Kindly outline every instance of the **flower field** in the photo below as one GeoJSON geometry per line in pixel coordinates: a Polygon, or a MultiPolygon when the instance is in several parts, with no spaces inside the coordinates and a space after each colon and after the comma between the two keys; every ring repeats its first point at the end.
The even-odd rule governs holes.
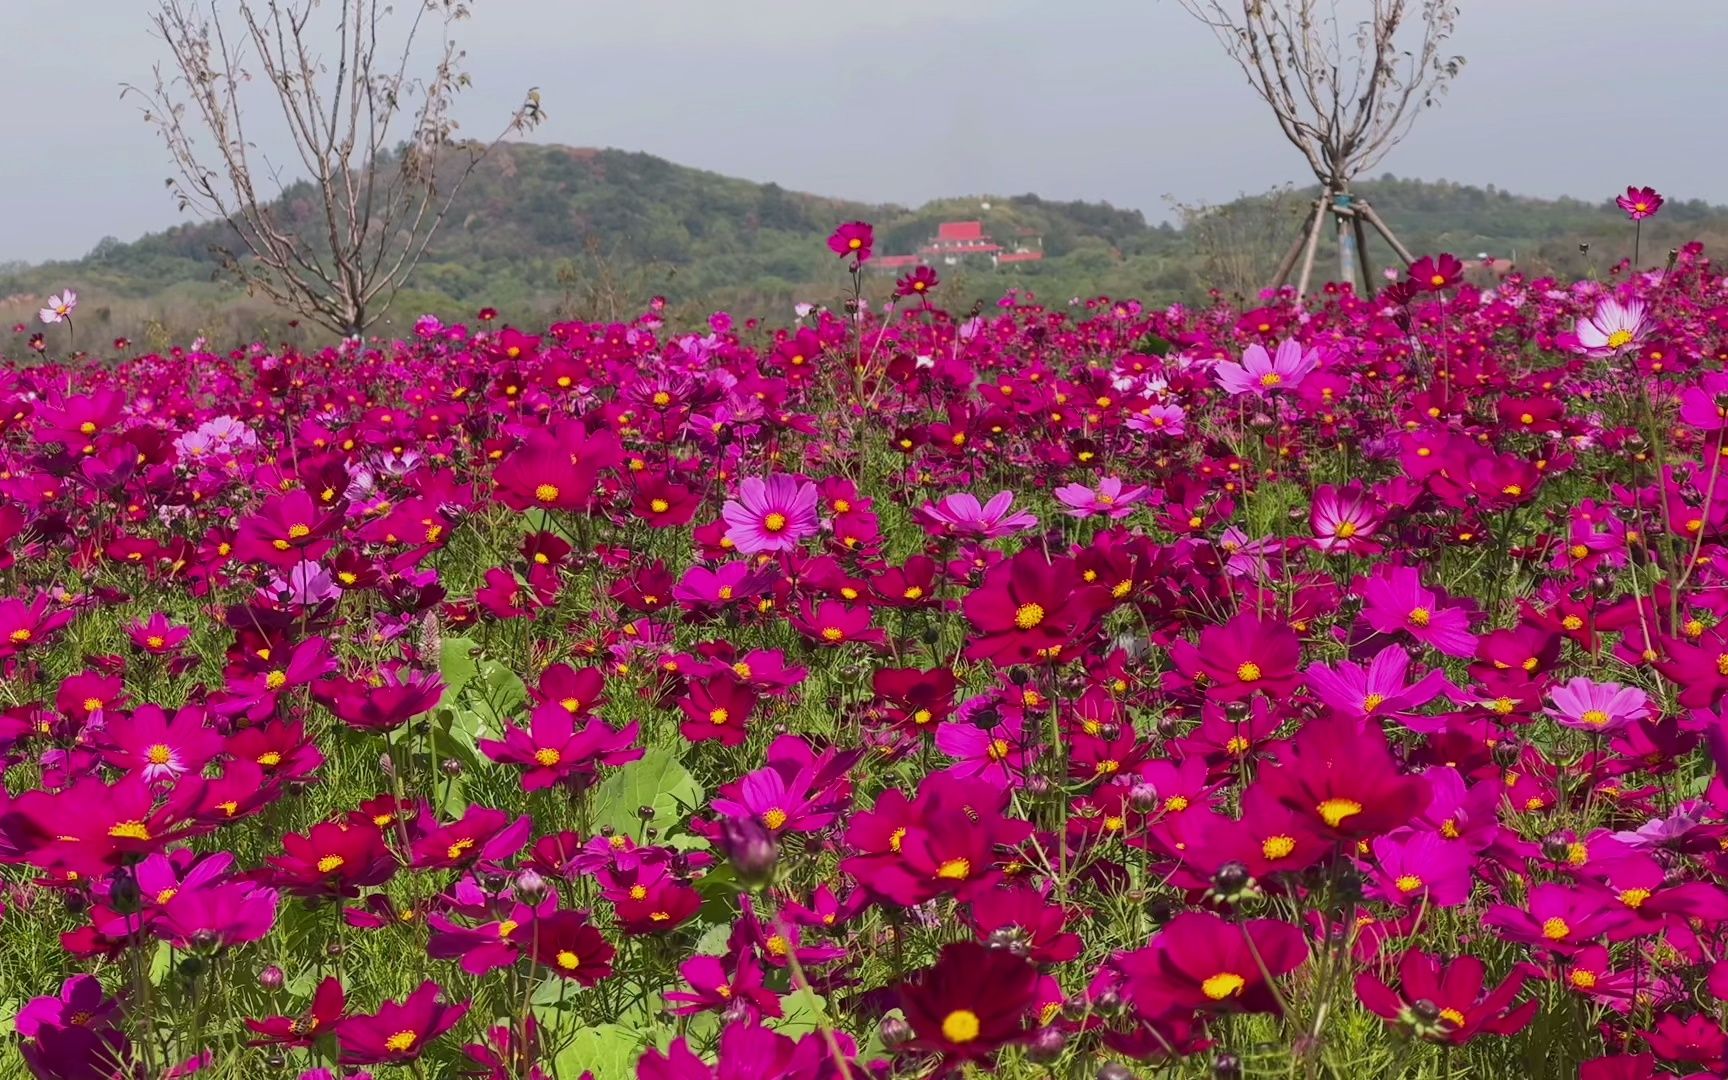
{"type": "MultiPolygon", "coordinates": [[[[629,323],[516,327],[489,310],[466,326],[424,317],[404,340],[100,357],[71,352],[78,297],[54,296],[36,340],[0,376],[0,1025],[0,1075],[98,1080],[195,1076],[833,1080],[856,1077],[1646,1077],[1728,1075],[1728,475],[1728,281],[1695,245],[1651,271],[1616,265],[1594,280],[1473,283],[1459,259],[1425,258],[1370,299],[1349,290],[1150,311],[1131,301],[951,300],[928,267],[899,282],[867,275],[873,230],[850,222],[828,240],[847,299],[788,318],[669,326],[658,302],[629,323]]],[[[1634,221],[1661,198],[1628,191],[1634,221]]]]}

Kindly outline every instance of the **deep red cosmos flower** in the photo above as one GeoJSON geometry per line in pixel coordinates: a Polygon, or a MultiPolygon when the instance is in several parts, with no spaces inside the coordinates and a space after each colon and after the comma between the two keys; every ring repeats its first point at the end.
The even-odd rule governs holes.
{"type": "Polygon", "coordinates": [[[283,837],[284,854],[265,859],[274,869],[264,876],[267,882],[298,896],[357,897],[362,887],[381,885],[392,877],[397,867],[396,858],[385,844],[380,829],[369,820],[320,822],[305,834],[289,833],[283,837]]]}
{"type": "Polygon", "coordinates": [[[322,1036],[334,1030],[345,1008],[345,995],[339,979],[330,977],[322,981],[315,990],[307,1011],[297,1016],[277,1016],[264,1019],[245,1019],[245,1025],[260,1037],[247,1043],[252,1046],[277,1045],[292,1047],[308,1046],[322,1036]]]}
{"type": "Polygon", "coordinates": [[[1408,282],[1421,292],[1437,292],[1458,284],[1463,278],[1464,264],[1452,254],[1422,257],[1411,265],[1408,274],[1408,282]]]}
{"type": "Polygon", "coordinates": [[[532,934],[533,955],[536,962],[561,978],[573,980],[590,987],[611,973],[611,963],[616,951],[584,916],[574,911],[559,911],[538,920],[532,934]]]}
{"type": "Polygon", "coordinates": [[[948,1068],[969,1061],[986,1061],[1002,1048],[1027,1037],[1029,1014],[1037,1003],[1038,973],[1034,965],[1003,950],[993,950],[972,941],[945,945],[936,963],[899,988],[900,1004],[915,1036],[911,1047],[940,1054],[948,1068]]]}
{"type": "Polygon", "coordinates": [[[401,1002],[384,1001],[376,1013],[351,1016],[337,1024],[336,1031],[341,1051],[341,1062],[348,1065],[399,1064],[416,1060],[434,1040],[456,1025],[470,1009],[472,1002],[447,1003],[438,984],[428,980],[401,1002]]]}
{"type": "Polygon", "coordinates": [[[1073,558],[1048,559],[1040,548],[1028,546],[1008,561],[1000,563],[987,572],[982,583],[962,600],[962,608],[975,631],[964,652],[968,659],[992,661],[1000,665],[1062,659],[1063,651],[1078,643],[1113,601],[1105,589],[1085,582],[1073,558]]]}
{"type": "Polygon", "coordinates": [[[1379,727],[1339,716],[1309,722],[1292,741],[1279,767],[1264,769],[1255,784],[1268,788],[1278,801],[1296,812],[1306,828],[1332,839],[1349,839],[1385,833],[1408,824],[1427,802],[1427,788],[1421,778],[1402,773],[1379,727]]]}
{"type": "Polygon", "coordinates": [[[935,270],[927,266],[918,266],[910,273],[897,280],[896,287],[896,295],[900,297],[925,296],[939,285],[939,278],[935,270]]]}
{"type": "Polygon", "coordinates": [[[1449,960],[1413,949],[1405,953],[1398,964],[1399,986],[1395,991],[1372,972],[1362,972],[1356,976],[1356,991],[1364,1007],[1390,1021],[1410,1028],[1418,1035],[1458,1046],[1480,1034],[1513,1035],[1527,1026],[1540,1004],[1533,999],[1513,1008],[1512,1002],[1522,988],[1527,971],[1517,966],[1499,986],[1485,991],[1485,965],[1476,956],[1462,956],[1449,960]]]}
{"type": "Polygon", "coordinates": [[[1146,948],[1120,956],[1116,964],[1126,975],[1125,993],[1138,1011],[1150,1016],[1177,1014],[1194,1010],[1282,1013],[1280,998],[1269,980],[1290,973],[1307,961],[1308,948],[1300,928],[1275,919],[1256,919],[1234,924],[1211,912],[1188,912],[1171,919],[1146,948]]]}

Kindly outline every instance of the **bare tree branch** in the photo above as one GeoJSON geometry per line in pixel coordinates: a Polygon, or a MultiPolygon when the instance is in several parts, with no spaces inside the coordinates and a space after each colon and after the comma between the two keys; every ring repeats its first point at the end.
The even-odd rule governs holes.
{"type": "Polygon", "coordinates": [[[158,0],[150,22],[168,50],[169,64],[156,68],[151,89],[125,88],[144,102],[144,118],[160,133],[176,171],[166,184],[182,209],[227,222],[243,250],[216,249],[224,267],[248,288],[343,334],[360,335],[385,313],[428,249],[458,194],[482,158],[510,133],[531,129],[542,117],[538,91],[532,91],[490,144],[458,139],[451,104],[469,81],[449,31],[470,13],[465,0],[410,0],[413,14],[391,39],[390,0],[158,0]],[[284,186],[247,131],[242,100],[248,93],[273,94],[316,206],[299,197],[297,185],[284,186]],[[428,24],[438,27],[442,39],[428,75],[413,78],[409,68],[422,61],[428,24]],[[274,181],[274,192],[262,192],[257,180],[274,181]]]}
{"type": "Polygon", "coordinates": [[[1456,27],[1458,8],[1455,0],[1419,0],[1419,15],[1412,15],[1412,0],[1363,0],[1350,6],[1366,10],[1348,34],[1336,1],[1323,4],[1318,0],[1178,0],[1182,7],[1211,30],[1254,89],[1272,109],[1283,133],[1304,155],[1316,177],[1327,190],[1347,190],[1351,180],[1376,166],[1406,135],[1421,109],[1435,104],[1464,65],[1464,58],[1441,51],[1456,27]]]}

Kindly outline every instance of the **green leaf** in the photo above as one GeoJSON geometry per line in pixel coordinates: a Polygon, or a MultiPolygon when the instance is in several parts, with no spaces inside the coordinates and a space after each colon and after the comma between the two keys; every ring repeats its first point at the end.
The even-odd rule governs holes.
{"type": "Polygon", "coordinates": [[[159,985],[172,969],[172,948],[167,941],[159,941],[152,958],[148,976],[151,985],[159,985]]]}
{"type": "Polygon", "coordinates": [[[559,1053],[554,1063],[554,1076],[579,1077],[585,1072],[592,1072],[594,1080],[634,1080],[636,1063],[643,1044],[635,1032],[616,1024],[604,1024],[585,1028],[575,1034],[573,1041],[559,1053]]]}
{"type": "Polygon", "coordinates": [[[472,639],[459,637],[442,639],[440,654],[440,674],[445,686],[445,700],[453,703],[461,692],[479,673],[479,662],[476,657],[478,646],[472,639]]]}
{"type": "Polygon", "coordinates": [[[782,1017],[768,1022],[768,1026],[781,1034],[795,1038],[818,1030],[820,1020],[825,1018],[825,999],[809,990],[797,990],[781,997],[782,1017]]]}
{"type": "Polygon", "coordinates": [[[655,812],[653,823],[663,836],[687,815],[689,809],[702,804],[703,789],[668,749],[656,749],[648,752],[643,758],[623,766],[595,788],[591,823],[594,831],[610,824],[617,832],[634,838],[639,837],[643,824],[639,811],[642,806],[652,806],[655,812]]]}

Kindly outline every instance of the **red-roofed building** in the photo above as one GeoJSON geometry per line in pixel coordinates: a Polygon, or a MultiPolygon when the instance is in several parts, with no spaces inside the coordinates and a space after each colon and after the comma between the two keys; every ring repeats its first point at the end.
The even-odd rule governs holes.
{"type": "Polygon", "coordinates": [[[992,264],[1032,262],[1042,260],[1041,239],[1027,230],[1020,231],[1027,239],[1019,243],[1011,250],[998,243],[986,232],[982,221],[940,222],[936,235],[919,248],[916,254],[878,256],[871,264],[883,270],[896,270],[921,265],[939,265],[954,266],[987,258],[992,264]]]}

